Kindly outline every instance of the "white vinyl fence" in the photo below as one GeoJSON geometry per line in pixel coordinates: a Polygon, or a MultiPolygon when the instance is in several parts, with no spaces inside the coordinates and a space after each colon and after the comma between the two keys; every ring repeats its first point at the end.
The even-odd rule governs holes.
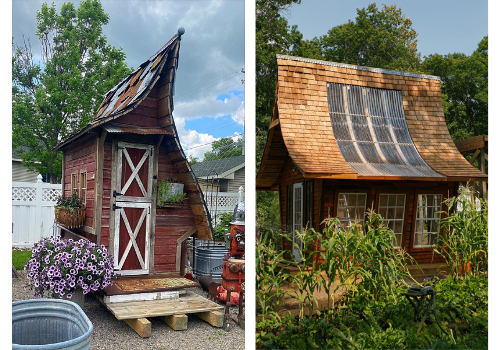
{"type": "Polygon", "coordinates": [[[217,216],[225,212],[229,212],[233,213],[239,198],[239,193],[219,192],[220,193],[212,192],[204,192],[204,196],[207,207],[210,213],[213,220],[215,219],[215,213],[217,213],[217,216]]]}
{"type": "Polygon", "coordinates": [[[31,247],[43,238],[53,235],[54,215],[54,208],[56,199],[62,192],[62,184],[48,184],[41,181],[41,175],[38,175],[38,183],[16,182],[12,182],[12,246],[17,247],[31,247]]]}

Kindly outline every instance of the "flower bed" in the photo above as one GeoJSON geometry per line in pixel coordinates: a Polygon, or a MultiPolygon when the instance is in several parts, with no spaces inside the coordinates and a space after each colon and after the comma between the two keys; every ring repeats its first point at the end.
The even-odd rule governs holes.
{"type": "Polygon", "coordinates": [[[30,282],[26,285],[35,291],[34,298],[43,297],[45,292],[51,293],[53,297],[66,297],[70,299],[76,290],[81,290],[85,294],[91,291],[101,290],[111,284],[111,280],[114,276],[112,255],[108,253],[105,247],[86,240],[75,241],[49,237],[45,238],[35,245],[32,251],[32,256],[24,268],[28,272],[27,277],[30,282]]]}

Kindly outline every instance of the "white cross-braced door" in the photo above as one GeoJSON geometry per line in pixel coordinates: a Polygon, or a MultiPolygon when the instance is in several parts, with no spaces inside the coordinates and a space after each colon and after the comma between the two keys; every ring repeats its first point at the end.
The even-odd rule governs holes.
{"type": "Polygon", "coordinates": [[[122,142],[116,142],[116,180],[113,195],[115,202],[113,208],[115,212],[114,243],[114,267],[118,274],[125,275],[149,274],[150,234],[150,223],[152,203],[153,156],[154,152],[154,146],[150,145],[122,142]]]}

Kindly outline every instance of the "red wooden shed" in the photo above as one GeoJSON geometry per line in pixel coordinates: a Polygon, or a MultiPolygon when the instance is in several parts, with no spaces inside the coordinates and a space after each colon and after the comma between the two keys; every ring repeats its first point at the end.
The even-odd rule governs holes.
{"type": "Polygon", "coordinates": [[[190,236],[205,239],[212,239],[212,231],[208,211],[199,186],[180,144],[173,117],[173,92],[178,64],[182,30],[169,40],[158,52],[143,63],[131,74],[108,92],[92,121],[84,128],[56,146],[63,152],[63,171],[62,184],[66,197],[75,191],[86,203],[86,217],[84,226],[79,229],[63,229],[63,235],[69,237],[76,234],[106,246],[114,256],[116,273],[123,275],[144,275],[162,273],[178,273],[184,269],[182,243],[190,236]],[[160,179],[174,179],[183,184],[187,198],[182,204],[159,207],[157,201],[157,184],[160,179]]]}
{"type": "MultiPolygon", "coordinates": [[[[419,263],[434,263],[440,260],[432,251],[440,230],[438,211],[445,209],[442,203],[446,198],[456,194],[460,182],[473,181],[487,181],[487,175],[474,168],[459,152],[449,134],[443,112],[439,77],[289,56],[278,55],[274,108],[265,149],[256,181],[257,190],[279,191],[281,227],[284,233],[290,234],[307,226],[320,230],[323,219],[338,216],[343,225],[364,221],[367,210],[372,207],[383,216],[386,222],[396,235],[395,248],[405,248],[419,263]]],[[[295,247],[285,240],[284,247],[298,257],[295,247]]]]}

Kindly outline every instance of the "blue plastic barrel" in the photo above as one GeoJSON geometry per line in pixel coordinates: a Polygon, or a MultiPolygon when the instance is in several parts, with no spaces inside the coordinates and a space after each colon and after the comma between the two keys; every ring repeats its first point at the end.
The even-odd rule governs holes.
{"type": "Polygon", "coordinates": [[[56,299],[30,299],[12,303],[12,349],[42,349],[53,350],[57,349],[76,350],[90,349],[91,341],[91,335],[93,331],[93,325],[83,311],[76,303],[64,300],[56,299]]]}

